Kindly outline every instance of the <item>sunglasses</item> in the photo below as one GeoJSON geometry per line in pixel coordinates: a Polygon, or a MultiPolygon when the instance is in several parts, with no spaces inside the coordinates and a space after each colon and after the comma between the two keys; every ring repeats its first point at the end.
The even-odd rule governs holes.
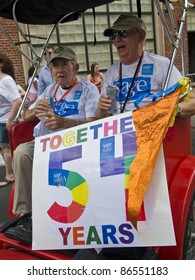
{"type": "Polygon", "coordinates": [[[128,35],[130,31],[138,30],[135,28],[135,29],[125,30],[120,31],[116,32],[118,31],[113,31],[113,35],[109,38],[113,41],[114,41],[117,35],[118,36],[121,38],[126,38],[128,35]]]}
{"type": "Polygon", "coordinates": [[[113,31],[113,35],[109,38],[113,41],[114,41],[117,35],[118,36],[121,38],[126,38],[128,35],[128,31],[130,30],[123,30],[121,31],[117,31],[119,32],[113,31]]]}

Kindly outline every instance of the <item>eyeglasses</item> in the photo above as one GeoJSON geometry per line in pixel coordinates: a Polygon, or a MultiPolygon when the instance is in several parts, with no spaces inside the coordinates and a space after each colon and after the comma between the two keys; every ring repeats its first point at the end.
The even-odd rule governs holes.
{"type": "Polygon", "coordinates": [[[119,32],[113,31],[113,35],[110,37],[112,41],[114,41],[117,35],[118,36],[121,38],[126,38],[128,35],[129,30],[124,30],[120,31],[117,31],[119,32]]]}

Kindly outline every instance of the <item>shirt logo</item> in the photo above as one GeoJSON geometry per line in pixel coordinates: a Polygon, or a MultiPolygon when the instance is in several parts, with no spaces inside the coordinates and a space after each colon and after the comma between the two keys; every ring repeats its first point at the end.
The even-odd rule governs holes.
{"type": "Polygon", "coordinates": [[[153,69],[154,65],[152,64],[144,64],[142,67],[142,73],[140,74],[145,75],[152,75],[153,73],[153,69]]]}
{"type": "Polygon", "coordinates": [[[78,106],[78,102],[74,101],[72,102],[68,102],[64,100],[61,100],[60,102],[55,105],[57,106],[54,106],[54,113],[60,116],[69,116],[74,115],[79,113],[78,106]]]}
{"type": "MultiPolygon", "coordinates": [[[[130,100],[134,101],[141,96],[145,94],[150,93],[151,89],[151,78],[149,77],[141,77],[143,76],[136,78],[130,94],[129,99],[130,100]]],[[[122,85],[121,94],[119,94],[120,85],[120,81],[119,80],[114,83],[117,89],[117,101],[124,102],[130,86],[132,82],[132,78],[123,78],[122,81],[122,85]]]]}
{"type": "Polygon", "coordinates": [[[74,95],[74,99],[73,97],[74,100],[79,100],[81,96],[82,92],[83,91],[76,91],[74,95]]]}

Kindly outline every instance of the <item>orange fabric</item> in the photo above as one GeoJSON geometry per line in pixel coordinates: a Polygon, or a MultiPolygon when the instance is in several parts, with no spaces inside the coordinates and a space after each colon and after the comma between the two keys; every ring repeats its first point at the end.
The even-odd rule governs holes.
{"type": "Polygon", "coordinates": [[[169,125],[172,115],[177,104],[179,95],[181,90],[179,89],[170,95],[155,102],[145,106],[137,110],[132,112],[136,131],[137,150],[137,154],[130,167],[130,177],[128,199],[128,211],[130,219],[135,228],[137,228],[137,222],[139,211],[147,189],[159,153],[160,147],[169,125]]]}

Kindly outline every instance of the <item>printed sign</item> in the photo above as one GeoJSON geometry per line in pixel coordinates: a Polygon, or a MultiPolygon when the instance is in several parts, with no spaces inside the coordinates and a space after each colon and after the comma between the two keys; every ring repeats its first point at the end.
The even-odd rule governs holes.
{"type": "Polygon", "coordinates": [[[129,168],[137,153],[136,134],[132,114],[128,112],[47,135],[36,138],[34,159],[33,178],[33,249],[37,250],[44,249],[65,249],[140,246],[175,245],[175,240],[167,186],[163,150],[161,150],[141,207],[136,230],[129,219],[127,208],[127,203],[129,184],[129,168]]]}

